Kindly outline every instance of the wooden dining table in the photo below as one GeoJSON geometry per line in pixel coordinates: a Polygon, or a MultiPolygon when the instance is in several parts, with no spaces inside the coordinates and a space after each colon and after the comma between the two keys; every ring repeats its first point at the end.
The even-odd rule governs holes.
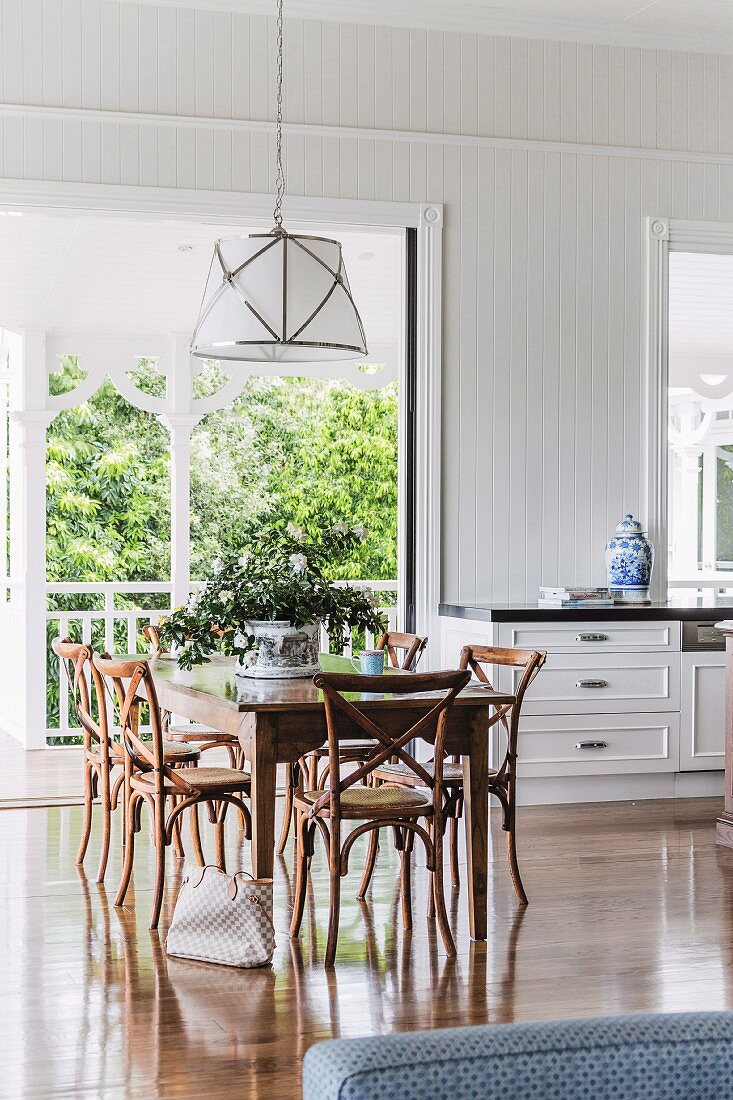
{"type": "MultiPolygon", "coordinates": [[[[323,695],[309,679],[257,679],[236,675],[233,659],[218,658],[188,671],[179,669],[174,659],[162,655],[150,662],[160,706],[172,713],[238,737],[251,772],[252,866],[255,877],[272,878],[274,866],[276,776],[277,764],[297,761],[304,753],[322,746],[328,740],[323,695]]],[[[514,702],[513,696],[488,689],[471,682],[457,698],[449,716],[445,742],[447,753],[461,755],[463,765],[470,934],[473,939],[485,940],[487,927],[489,716],[494,706],[514,702]]],[[[373,712],[374,721],[388,731],[405,730],[435,702],[435,693],[396,696],[363,694],[346,696],[366,712],[373,712]]],[[[350,659],[322,653],[319,660],[323,671],[354,671],[350,659]]],[[[353,739],[363,740],[363,731],[353,725],[353,739]]],[[[394,675],[411,675],[396,669],[394,675]]],[[[428,730],[423,740],[431,742],[428,730]]]]}

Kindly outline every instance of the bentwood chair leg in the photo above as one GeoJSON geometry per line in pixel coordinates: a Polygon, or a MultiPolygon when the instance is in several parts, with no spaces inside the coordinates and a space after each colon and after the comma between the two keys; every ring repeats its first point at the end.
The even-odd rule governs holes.
{"type": "Polygon", "coordinates": [[[449,925],[444,895],[443,878],[442,830],[436,823],[433,828],[434,864],[433,877],[433,892],[438,926],[446,952],[449,957],[454,957],[457,953],[452,934],[449,925]]]}
{"type": "Polygon", "coordinates": [[[164,819],[165,815],[165,799],[155,799],[154,830],[155,851],[156,859],[155,880],[152,911],[149,928],[154,931],[158,926],[163,897],[165,872],[165,852],[166,848],[164,819]]]}
{"type": "Polygon", "coordinates": [[[216,804],[216,820],[215,829],[216,851],[216,861],[217,865],[222,871],[226,871],[225,844],[225,819],[228,803],[224,802],[216,804]]]}
{"type": "Polygon", "coordinates": [[[369,832],[369,843],[365,865],[360,885],[356,896],[358,900],[362,900],[365,896],[369,888],[375,867],[377,855],[379,848],[379,830],[375,829],[369,832]]]}
{"type": "Polygon", "coordinates": [[[133,866],[134,846],[135,807],[132,801],[137,798],[133,793],[128,800],[125,813],[125,846],[123,870],[114,905],[119,907],[123,905],[129,884],[133,866]]]}
{"type": "Polygon", "coordinates": [[[93,798],[92,793],[92,766],[87,759],[84,766],[84,814],[82,834],[76,860],[77,864],[82,864],[85,856],[91,834],[93,798]]]}
{"type": "MultiPolygon", "coordinates": [[[[179,814],[174,823],[172,833],[174,852],[175,856],[180,859],[185,858],[185,851],[183,845],[181,829],[181,818],[179,814]]],[[[171,808],[174,809],[178,802],[178,797],[174,795],[171,798],[171,808]]]]}
{"type": "MultiPolygon", "coordinates": [[[[338,938],[340,910],[340,890],[341,886],[340,863],[338,855],[329,859],[330,865],[329,920],[326,954],[324,964],[328,969],[334,965],[338,938]]],[[[333,828],[336,823],[331,823],[333,828]]]]}
{"type": "Polygon", "coordinates": [[[199,817],[199,807],[198,803],[194,803],[190,808],[190,826],[192,843],[195,857],[199,866],[205,866],[205,860],[201,841],[199,817]]]}
{"type": "Polygon", "coordinates": [[[524,888],[519,869],[516,847],[515,809],[514,794],[511,790],[509,798],[509,811],[507,817],[507,850],[510,872],[516,895],[520,905],[524,906],[528,905],[528,899],[524,888]]]}
{"type": "Polygon", "coordinates": [[[413,830],[403,829],[403,842],[401,854],[401,887],[403,927],[404,931],[410,932],[412,928],[411,883],[411,857],[414,840],[413,830]]]}
{"type": "Polygon", "coordinates": [[[105,876],[109,853],[111,830],[111,808],[110,779],[109,768],[102,771],[100,788],[102,819],[102,834],[100,858],[96,882],[102,884],[105,876]]]}
{"type": "Polygon", "coordinates": [[[450,860],[451,884],[453,888],[460,888],[459,856],[459,836],[458,832],[459,820],[457,816],[453,816],[449,819],[450,839],[450,860]]]}
{"type": "Polygon", "coordinates": [[[285,849],[290,829],[293,810],[294,770],[294,765],[291,763],[286,763],[285,768],[285,780],[286,784],[285,795],[284,813],[280,837],[277,848],[277,854],[282,855],[285,849]]]}
{"type": "MultiPolygon", "coordinates": [[[[432,887],[432,879],[431,882],[431,887],[428,891],[427,906],[427,920],[434,920],[436,915],[434,891],[432,887]]],[[[428,833],[432,840],[434,832],[432,825],[432,820],[428,818],[429,819],[425,819],[425,826],[428,833]]]]}
{"type": "Polygon", "coordinates": [[[308,872],[309,822],[305,814],[301,814],[296,817],[295,825],[296,841],[295,846],[296,868],[296,876],[294,900],[290,929],[290,937],[296,940],[299,934],[303,916],[307,885],[308,872]]]}

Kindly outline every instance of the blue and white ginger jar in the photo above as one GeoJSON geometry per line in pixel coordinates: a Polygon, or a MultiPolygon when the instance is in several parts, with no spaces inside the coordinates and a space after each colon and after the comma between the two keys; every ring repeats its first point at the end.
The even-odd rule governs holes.
{"type": "Polygon", "coordinates": [[[610,593],[614,599],[623,602],[641,602],[648,601],[650,597],[650,584],[654,559],[654,547],[643,532],[641,524],[628,513],[616,528],[605,549],[606,566],[610,593]]]}

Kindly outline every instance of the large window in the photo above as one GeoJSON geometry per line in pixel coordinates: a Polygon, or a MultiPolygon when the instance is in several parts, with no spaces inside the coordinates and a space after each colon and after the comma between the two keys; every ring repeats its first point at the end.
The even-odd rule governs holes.
{"type": "Polygon", "coordinates": [[[671,251],[669,258],[669,451],[668,490],[669,580],[675,586],[733,587],[733,308],[733,255],[671,251]]]}

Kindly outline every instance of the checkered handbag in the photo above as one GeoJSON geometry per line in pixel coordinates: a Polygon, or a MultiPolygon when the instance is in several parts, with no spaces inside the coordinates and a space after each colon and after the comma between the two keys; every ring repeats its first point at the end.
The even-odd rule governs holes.
{"type": "Polygon", "coordinates": [[[271,963],[275,946],[273,919],[273,884],[271,879],[256,880],[242,870],[231,876],[214,866],[201,867],[185,864],[183,878],[166,942],[167,953],[173,956],[244,968],[260,967],[271,963]]]}

